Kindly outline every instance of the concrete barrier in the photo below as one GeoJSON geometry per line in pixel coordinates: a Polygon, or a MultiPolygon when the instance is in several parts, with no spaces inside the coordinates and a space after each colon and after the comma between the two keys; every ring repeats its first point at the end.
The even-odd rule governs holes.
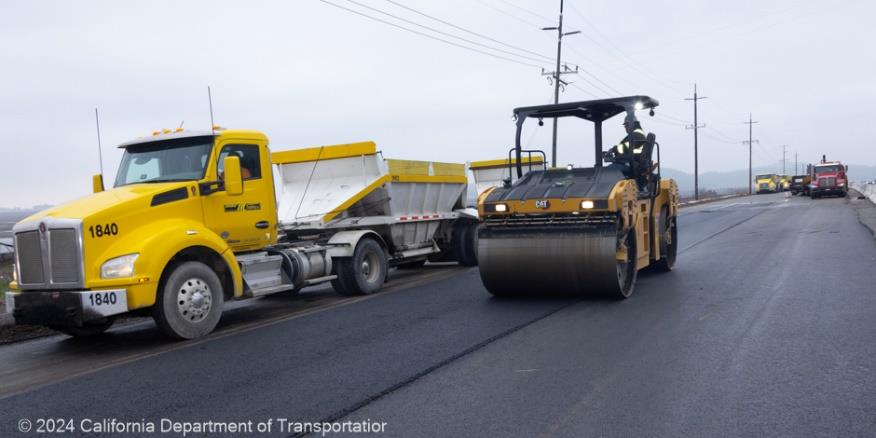
{"type": "Polygon", "coordinates": [[[850,183],[850,187],[858,191],[865,196],[876,205],[876,184],[865,184],[857,182],[850,183]]]}
{"type": "Polygon", "coordinates": [[[698,200],[689,200],[680,202],[680,207],[684,207],[693,206],[701,204],[724,200],[734,198],[740,197],[749,196],[748,194],[729,194],[719,196],[706,198],[702,198],[698,200]]]}

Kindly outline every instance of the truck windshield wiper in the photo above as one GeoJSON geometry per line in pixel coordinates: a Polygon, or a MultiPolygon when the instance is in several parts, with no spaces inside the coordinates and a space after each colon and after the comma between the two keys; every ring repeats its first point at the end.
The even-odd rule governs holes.
{"type": "Polygon", "coordinates": [[[139,183],[155,183],[172,182],[193,181],[193,179],[150,179],[152,180],[139,181],[139,183]]]}

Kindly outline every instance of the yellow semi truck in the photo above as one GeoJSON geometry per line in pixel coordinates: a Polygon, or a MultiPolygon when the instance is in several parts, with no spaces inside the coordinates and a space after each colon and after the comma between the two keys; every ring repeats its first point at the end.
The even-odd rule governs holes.
{"type": "Polygon", "coordinates": [[[257,131],[215,129],[207,132],[163,131],[119,145],[124,151],[113,189],[104,190],[101,175],[95,175],[93,195],[30,216],[14,226],[15,280],[6,296],[7,311],[13,314],[17,323],[46,325],[76,336],[88,336],[104,332],[118,315],[134,312],[151,314],[160,328],[171,337],[189,339],[209,334],[218,323],[224,302],[282,292],[295,292],[307,286],[328,282],[342,295],[370,294],[382,288],[389,266],[417,264],[433,256],[475,265],[477,210],[465,207],[466,177],[465,164],[383,159],[372,141],[270,153],[267,135],[257,131]]]}
{"type": "Polygon", "coordinates": [[[792,181],[792,177],[789,175],[780,175],[780,183],[781,191],[789,191],[791,186],[792,181]]]}
{"type": "Polygon", "coordinates": [[[781,180],[777,174],[764,174],[760,175],[756,175],[755,180],[756,192],[757,194],[768,193],[775,193],[781,191],[781,180]]]}

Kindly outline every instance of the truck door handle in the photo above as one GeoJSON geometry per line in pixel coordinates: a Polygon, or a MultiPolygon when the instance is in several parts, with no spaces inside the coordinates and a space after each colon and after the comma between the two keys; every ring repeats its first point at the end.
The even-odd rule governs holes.
{"type": "Polygon", "coordinates": [[[269,222],[267,221],[260,221],[255,224],[255,226],[256,228],[261,229],[265,229],[269,227],[269,222]]]}

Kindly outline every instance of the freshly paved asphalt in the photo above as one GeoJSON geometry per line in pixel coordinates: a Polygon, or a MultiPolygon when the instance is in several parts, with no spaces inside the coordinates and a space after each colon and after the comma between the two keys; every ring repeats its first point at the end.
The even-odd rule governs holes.
{"type": "Polygon", "coordinates": [[[264,420],[281,417],[304,421],[369,419],[386,422],[389,436],[867,436],[876,428],[876,241],[859,222],[849,200],[794,198],[765,195],[685,208],[679,221],[681,250],[675,272],[642,274],[634,296],[624,301],[552,299],[494,299],[484,291],[476,269],[460,270],[368,299],[265,321],[258,312],[238,311],[239,322],[205,341],[168,345],[149,327],[117,329],[93,344],[58,337],[0,347],[0,361],[12,364],[29,357],[28,365],[0,375],[0,436],[29,436],[15,431],[20,418],[114,418],[130,421],[264,420]],[[147,344],[125,360],[117,360],[112,350],[130,343],[147,344]],[[75,364],[65,379],[65,362],[75,364]]]}

